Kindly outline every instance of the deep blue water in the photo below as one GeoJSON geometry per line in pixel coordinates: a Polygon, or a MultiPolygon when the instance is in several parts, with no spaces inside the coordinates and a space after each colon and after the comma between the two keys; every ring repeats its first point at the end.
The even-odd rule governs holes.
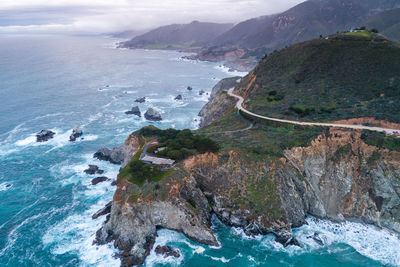
{"type": "MultiPolygon", "coordinates": [[[[119,260],[112,257],[115,252],[112,245],[97,247],[92,245],[95,232],[100,226],[105,217],[92,221],[91,215],[113,198],[114,188],[107,182],[91,186],[92,177],[83,173],[88,164],[96,164],[105,170],[105,176],[115,178],[120,167],[93,159],[92,154],[101,146],[112,147],[120,145],[131,132],[148,124],[144,119],[125,115],[124,112],[132,107],[136,98],[146,96],[149,101],[139,105],[142,111],[152,106],[162,112],[164,122],[154,124],[162,128],[174,127],[180,129],[197,127],[196,115],[207,100],[207,96],[198,96],[199,89],[209,92],[218,80],[229,75],[213,63],[182,61],[180,53],[175,52],[114,49],[114,39],[87,37],[46,36],[0,36],[0,266],[119,266],[119,260]],[[54,139],[46,143],[35,143],[35,134],[43,129],[50,129],[57,133],[54,139]],[[74,125],[80,126],[84,132],[84,139],[75,143],[68,142],[68,137],[74,125]],[[174,101],[176,94],[183,94],[184,101],[174,101]],[[195,89],[191,92],[185,89],[189,85],[195,89]]],[[[310,219],[308,225],[296,230],[296,235],[302,244],[302,248],[291,247],[285,248],[274,242],[273,236],[250,238],[237,229],[226,227],[216,220],[213,227],[222,247],[212,248],[191,242],[182,235],[168,230],[160,230],[157,244],[169,244],[179,249],[182,255],[179,259],[159,259],[152,252],[145,265],[232,266],[361,266],[400,265],[400,242],[398,236],[385,231],[354,223],[338,224],[310,219]],[[321,246],[310,237],[317,231],[325,244],[321,246]]]]}

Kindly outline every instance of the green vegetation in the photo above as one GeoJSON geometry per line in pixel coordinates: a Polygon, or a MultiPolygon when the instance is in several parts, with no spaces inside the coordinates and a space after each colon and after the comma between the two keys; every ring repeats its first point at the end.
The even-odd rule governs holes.
{"type": "Polygon", "coordinates": [[[343,34],[346,36],[362,37],[367,38],[373,38],[375,35],[375,33],[371,31],[363,30],[362,31],[352,32],[347,32],[343,34]]]}
{"type": "Polygon", "coordinates": [[[156,153],[157,156],[162,157],[170,158],[178,161],[186,158],[197,153],[216,152],[220,149],[217,143],[211,139],[201,136],[197,135],[193,135],[192,131],[188,130],[177,130],[173,129],[161,130],[153,126],[148,126],[141,129],[140,132],[143,136],[148,137],[158,137],[158,142],[159,144],[148,149],[148,152],[151,153],[155,152],[159,148],[165,148],[165,149],[156,153]]]}
{"type": "Polygon", "coordinates": [[[375,162],[381,158],[381,154],[379,152],[375,151],[374,151],[370,158],[368,160],[368,164],[374,164],[375,162]]]}
{"type": "Polygon", "coordinates": [[[257,114],[284,119],[311,121],[332,121],[352,118],[373,116],[377,119],[395,122],[400,122],[400,52],[400,48],[390,41],[385,40],[383,36],[367,31],[339,34],[325,39],[317,39],[298,44],[275,52],[265,57],[255,69],[253,73],[244,78],[236,90],[242,95],[249,95],[246,103],[248,110],[257,114]]]}
{"type": "Polygon", "coordinates": [[[364,130],[362,133],[361,138],[363,141],[369,145],[375,146],[379,148],[391,150],[400,152],[400,138],[397,137],[392,135],[387,136],[386,134],[378,132],[364,130]]]}

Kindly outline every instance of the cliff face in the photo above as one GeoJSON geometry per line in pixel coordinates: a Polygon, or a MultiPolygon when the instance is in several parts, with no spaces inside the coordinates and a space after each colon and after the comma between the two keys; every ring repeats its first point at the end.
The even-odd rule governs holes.
{"type": "Polygon", "coordinates": [[[241,79],[240,77],[234,77],[230,78],[223,79],[214,86],[210,95],[209,102],[203,107],[199,113],[201,120],[200,127],[204,127],[210,125],[214,121],[222,117],[230,107],[234,104],[234,100],[225,94],[221,94],[222,91],[227,90],[231,88],[236,86],[241,79]]]}
{"type": "Polygon", "coordinates": [[[210,227],[211,213],[215,214],[225,223],[232,226],[242,227],[247,234],[262,234],[273,233],[277,236],[277,240],[285,245],[298,244],[291,233],[292,227],[298,227],[305,223],[305,219],[308,214],[319,217],[337,220],[356,219],[400,232],[400,153],[370,146],[361,141],[361,132],[332,129],[328,132],[320,135],[308,147],[295,147],[284,151],[284,157],[274,160],[256,159],[235,150],[225,150],[218,154],[208,153],[191,157],[178,165],[175,172],[158,183],[147,183],[141,188],[126,181],[119,181],[112,205],[111,214],[97,234],[97,242],[101,244],[114,241],[115,246],[121,250],[122,266],[129,266],[142,263],[154,244],[157,228],[161,227],[181,232],[194,241],[210,245],[218,245],[210,227]]]}
{"type": "Polygon", "coordinates": [[[364,143],[360,138],[360,132],[332,130],[330,138],[317,138],[310,147],[293,149],[285,152],[285,156],[289,163],[300,172],[310,186],[314,197],[315,205],[310,205],[306,212],[316,216],[341,220],[345,218],[355,218],[400,232],[400,153],[370,146],[364,143]]]}

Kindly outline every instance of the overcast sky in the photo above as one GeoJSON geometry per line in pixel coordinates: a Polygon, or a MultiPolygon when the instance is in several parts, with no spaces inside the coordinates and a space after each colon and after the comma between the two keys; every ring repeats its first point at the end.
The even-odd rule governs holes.
{"type": "Polygon", "coordinates": [[[142,30],[173,23],[187,23],[193,20],[216,22],[239,22],[249,18],[281,12],[305,0],[181,0],[0,0],[0,33],[17,32],[60,32],[83,33],[104,33],[135,29],[142,30]]]}

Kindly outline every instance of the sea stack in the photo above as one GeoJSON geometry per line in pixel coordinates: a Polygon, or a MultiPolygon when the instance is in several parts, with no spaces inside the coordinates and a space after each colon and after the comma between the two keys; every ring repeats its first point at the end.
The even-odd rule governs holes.
{"type": "Polygon", "coordinates": [[[149,108],[144,115],[145,118],[150,121],[161,121],[162,119],[161,114],[157,111],[152,108],[149,108]]]}
{"type": "Polygon", "coordinates": [[[146,97],[142,97],[137,99],[134,101],[138,103],[142,103],[146,102],[146,97]]]}
{"type": "Polygon", "coordinates": [[[36,135],[36,141],[39,142],[45,142],[51,139],[52,139],[55,134],[55,133],[49,130],[43,130],[37,134],[36,135]]]}
{"type": "Polygon", "coordinates": [[[133,107],[130,111],[126,111],[125,114],[130,115],[135,115],[139,117],[141,117],[141,113],[139,108],[140,107],[137,106],[133,107]]]}
{"type": "Polygon", "coordinates": [[[73,142],[77,140],[76,139],[82,136],[83,135],[83,131],[77,126],[75,126],[72,131],[72,133],[69,138],[69,141],[73,142]]]}

